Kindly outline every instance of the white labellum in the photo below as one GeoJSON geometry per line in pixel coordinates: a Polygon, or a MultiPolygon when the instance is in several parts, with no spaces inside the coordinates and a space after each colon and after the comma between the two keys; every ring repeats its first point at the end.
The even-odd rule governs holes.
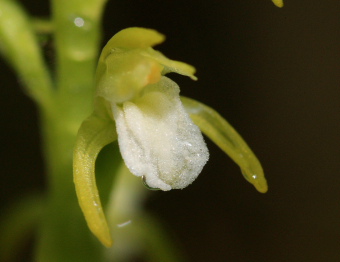
{"type": "Polygon", "coordinates": [[[179,88],[176,83],[165,77],[162,78],[158,83],[147,86],[140,97],[131,101],[125,102],[121,105],[112,104],[113,113],[116,123],[120,150],[126,165],[133,174],[137,176],[144,176],[146,184],[153,188],[158,188],[162,190],[180,189],[184,188],[193,182],[199,174],[209,157],[208,151],[199,128],[194,124],[183,107],[179,97],[179,88]]]}

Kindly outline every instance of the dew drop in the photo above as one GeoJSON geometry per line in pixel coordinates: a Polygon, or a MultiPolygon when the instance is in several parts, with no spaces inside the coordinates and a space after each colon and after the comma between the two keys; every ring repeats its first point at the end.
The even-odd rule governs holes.
{"type": "Polygon", "coordinates": [[[74,24],[78,27],[83,27],[85,23],[84,19],[80,17],[76,17],[74,20],[74,24]]]}

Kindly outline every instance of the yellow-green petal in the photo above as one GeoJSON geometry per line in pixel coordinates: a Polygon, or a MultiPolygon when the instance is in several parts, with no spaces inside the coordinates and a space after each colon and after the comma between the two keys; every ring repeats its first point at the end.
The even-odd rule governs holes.
{"type": "Polygon", "coordinates": [[[266,179],[265,179],[262,167],[259,161],[243,139],[228,122],[213,109],[201,103],[189,98],[181,97],[181,99],[187,111],[194,122],[201,130],[206,135],[226,153],[232,158],[235,163],[239,165],[243,174],[247,181],[254,185],[254,186],[259,192],[264,193],[268,190],[266,179]]]}
{"type": "Polygon", "coordinates": [[[277,7],[281,7],[280,8],[284,6],[283,0],[272,0],[272,1],[277,7]]]}
{"type": "Polygon", "coordinates": [[[74,181],[77,195],[80,206],[83,212],[88,225],[93,234],[107,247],[112,246],[112,239],[110,233],[100,200],[95,177],[95,162],[99,152],[106,145],[116,140],[117,136],[114,123],[108,119],[97,117],[99,116],[94,114],[83,122],[79,130],[75,147],[73,160],[74,176],[74,181]]]}
{"type": "Polygon", "coordinates": [[[194,75],[196,71],[195,67],[192,66],[183,62],[172,60],[163,55],[162,53],[151,48],[148,48],[148,49],[140,51],[143,56],[149,57],[153,59],[158,62],[165,67],[163,71],[163,75],[167,74],[168,73],[173,72],[186,76],[190,77],[193,80],[197,80],[197,77],[194,75]]]}

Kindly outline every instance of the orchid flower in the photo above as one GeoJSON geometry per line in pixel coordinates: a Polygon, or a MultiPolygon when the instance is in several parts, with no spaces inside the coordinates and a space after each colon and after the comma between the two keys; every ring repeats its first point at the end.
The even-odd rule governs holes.
{"type": "Polygon", "coordinates": [[[173,72],[186,76],[196,81],[195,68],[187,64],[169,59],[151,47],[164,41],[165,37],[154,30],[141,28],[128,28],[117,33],[107,44],[102,51],[99,61],[96,76],[96,88],[94,108],[93,114],[83,122],[79,130],[74,153],[74,181],[79,202],[90,229],[106,247],[112,246],[112,241],[97,189],[95,178],[95,161],[98,154],[105,145],[117,140],[123,160],[132,174],[143,179],[144,183],[151,188],[155,188],[165,191],[173,189],[183,189],[193,182],[199,174],[209,158],[208,150],[202,136],[201,131],[214,142],[239,165],[245,178],[254,185],[258,191],[263,193],[267,191],[267,185],[260,163],[247,145],[234,129],[215,111],[209,107],[199,102],[179,95],[180,90],[177,84],[164,75],[173,72]]]}

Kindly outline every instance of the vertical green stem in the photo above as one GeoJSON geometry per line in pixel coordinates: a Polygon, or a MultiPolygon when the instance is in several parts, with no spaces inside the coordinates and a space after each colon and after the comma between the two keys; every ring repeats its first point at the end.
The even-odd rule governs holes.
{"type": "Polygon", "coordinates": [[[55,31],[55,38],[57,61],[56,84],[57,88],[54,103],[50,105],[52,109],[42,114],[42,124],[44,140],[44,146],[48,176],[48,187],[47,205],[40,234],[38,239],[37,260],[41,262],[66,261],[101,261],[102,248],[89,231],[79,207],[74,188],[72,173],[72,154],[78,128],[83,120],[91,113],[94,87],[94,76],[100,38],[100,21],[104,0],[53,0],[52,5],[53,20],[55,31]]]}

